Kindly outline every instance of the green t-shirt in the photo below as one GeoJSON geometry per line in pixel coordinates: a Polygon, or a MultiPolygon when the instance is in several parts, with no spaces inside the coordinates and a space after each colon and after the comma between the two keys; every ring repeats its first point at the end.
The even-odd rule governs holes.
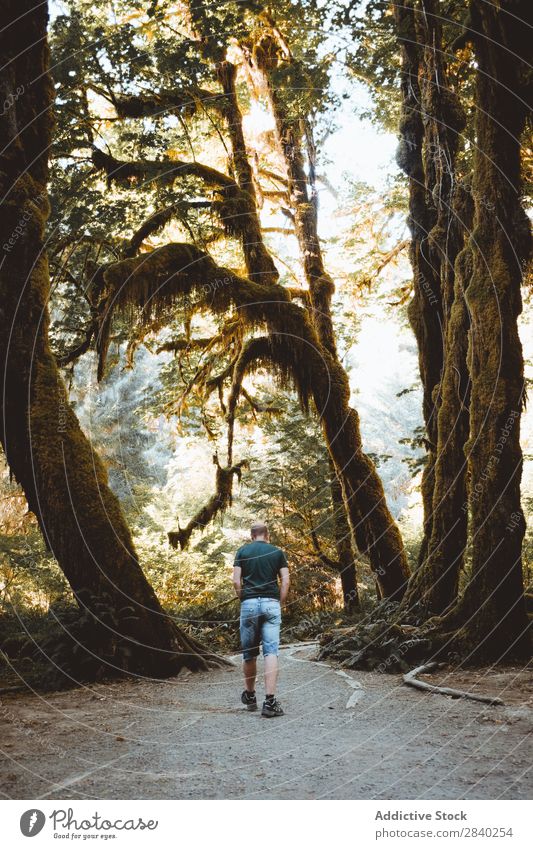
{"type": "Polygon", "coordinates": [[[280,595],[278,583],[278,577],[280,569],[288,566],[287,560],[283,551],[277,547],[264,541],[253,541],[240,547],[235,556],[234,566],[241,568],[242,585],[241,600],[263,596],[279,599],[280,595]]]}

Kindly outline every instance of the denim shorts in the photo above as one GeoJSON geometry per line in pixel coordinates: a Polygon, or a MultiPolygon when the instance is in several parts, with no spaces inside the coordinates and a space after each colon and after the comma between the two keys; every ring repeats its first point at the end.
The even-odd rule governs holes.
{"type": "Polygon", "coordinates": [[[260,644],[262,644],[263,656],[272,655],[278,655],[280,637],[281,611],[280,600],[268,597],[259,597],[242,600],[240,614],[240,636],[244,661],[258,657],[260,644]]]}

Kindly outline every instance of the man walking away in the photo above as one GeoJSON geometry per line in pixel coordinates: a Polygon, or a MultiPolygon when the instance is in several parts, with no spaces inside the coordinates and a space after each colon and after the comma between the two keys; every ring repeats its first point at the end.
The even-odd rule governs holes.
{"type": "Polygon", "coordinates": [[[256,665],[260,642],[262,646],[265,668],[265,697],[261,716],[270,717],[282,716],[284,712],[275,696],[278,671],[278,658],[281,618],[281,607],[286,601],[290,582],[287,560],[283,551],[269,542],[268,527],[262,522],[256,522],[251,527],[251,542],[244,545],[236,552],[233,574],[233,583],[237,597],[241,599],[240,622],[240,633],[243,656],[243,669],[245,685],[241,700],[248,710],[257,710],[257,702],[255,690],[256,678],[256,665]]]}

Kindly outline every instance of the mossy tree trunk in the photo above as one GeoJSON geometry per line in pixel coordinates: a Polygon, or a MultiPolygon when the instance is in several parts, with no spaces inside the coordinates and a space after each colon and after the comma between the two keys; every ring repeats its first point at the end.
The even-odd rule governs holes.
{"type": "Polygon", "coordinates": [[[470,480],[469,489],[470,525],[473,552],[471,577],[460,603],[441,621],[441,628],[462,626],[455,640],[469,659],[497,661],[501,659],[524,658],[531,653],[524,598],[521,551],[525,525],[520,499],[522,456],[520,445],[520,418],[525,391],[522,350],[516,321],[521,311],[521,284],[524,263],[531,253],[531,227],[520,203],[521,138],[527,114],[527,71],[528,42],[524,23],[528,18],[529,0],[490,5],[480,0],[472,0],[470,33],[476,57],[476,140],[473,175],[474,219],[471,238],[472,272],[464,293],[471,321],[468,343],[468,365],[471,378],[470,435],[466,448],[470,480]]]}
{"type": "MultiPolygon", "coordinates": [[[[232,163],[236,182],[241,190],[242,209],[239,216],[243,249],[248,275],[250,279],[267,284],[276,282],[278,277],[275,265],[264,243],[257,207],[257,201],[252,170],[242,128],[242,117],[236,91],[236,66],[226,60],[218,63],[217,74],[225,95],[225,113],[232,154],[232,163]]],[[[357,608],[358,602],[354,552],[352,542],[352,533],[347,517],[342,488],[332,462],[332,476],[331,491],[334,515],[335,540],[337,557],[339,564],[344,606],[348,612],[357,608]]],[[[333,350],[335,346],[332,325],[330,325],[330,337],[333,350]]],[[[242,375],[237,375],[237,380],[242,382],[242,375]]],[[[317,244],[316,221],[314,231],[317,244]]]]}
{"type": "Polygon", "coordinates": [[[422,377],[425,389],[424,412],[430,447],[422,484],[425,535],[418,569],[411,578],[403,605],[406,610],[413,602],[421,602],[430,613],[441,613],[456,600],[459,575],[467,542],[466,471],[464,447],[468,434],[468,404],[469,382],[466,361],[468,315],[464,301],[464,287],[470,271],[468,248],[454,266],[470,223],[468,194],[456,180],[456,158],[461,133],[465,126],[465,117],[458,99],[449,84],[442,42],[441,11],[438,0],[421,0],[410,10],[407,5],[397,8],[397,20],[407,27],[406,34],[416,38],[415,44],[404,44],[404,131],[409,128],[416,141],[408,151],[408,138],[402,139],[401,158],[409,174],[409,164],[414,164],[414,172],[410,174],[412,247],[411,254],[415,276],[415,294],[410,306],[410,316],[418,337],[422,377]],[[439,297],[430,311],[428,284],[430,278],[439,297]],[[413,92],[412,78],[418,68],[418,88],[413,92]],[[419,209],[422,222],[415,222],[412,215],[419,209]],[[419,204],[414,202],[423,188],[424,195],[419,204]]]}
{"type": "Polygon", "coordinates": [[[94,627],[105,633],[106,657],[113,656],[109,667],[156,675],[170,674],[184,667],[205,668],[208,655],[167,617],[141,568],[119,502],[109,488],[104,466],[79,427],[48,343],[49,276],[43,236],[49,209],[47,193],[48,153],[51,141],[53,88],[48,70],[47,25],[47,3],[35,4],[29,0],[6,0],[0,45],[4,63],[0,76],[3,97],[11,105],[0,118],[0,189],[3,199],[0,223],[2,252],[0,271],[0,355],[3,397],[1,439],[10,469],[25,492],[30,509],[35,513],[47,545],[65,574],[80,608],[93,615],[94,627]]]}
{"type": "Polygon", "coordinates": [[[279,276],[274,262],[264,243],[258,211],[252,170],[244,137],[241,113],[236,92],[236,67],[230,61],[224,60],[218,63],[217,76],[225,94],[224,111],[232,154],[232,165],[239,190],[239,195],[235,197],[235,203],[228,205],[226,222],[232,230],[240,235],[248,276],[253,279],[266,283],[275,282],[279,276]]]}
{"type": "Polygon", "coordinates": [[[401,76],[402,110],[400,125],[400,142],[397,154],[398,164],[408,177],[409,191],[409,215],[408,222],[411,234],[410,259],[413,272],[413,296],[408,308],[408,316],[417,341],[420,373],[423,392],[423,416],[426,433],[426,455],[421,486],[424,532],[418,559],[419,567],[426,558],[432,530],[434,477],[437,442],[437,416],[434,397],[439,385],[443,363],[443,306],[440,276],[432,264],[428,248],[428,235],[435,223],[435,213],[428,204],[428,190],[424,165],[424,126],[421,96],[420,75],[422,63],[422,50],[418,41],[416,12],[412,0],[402,0],[393,6],[402,62],[401,76]]]}
{"type": "Polygon", "coordinates": [[[336,555],[339,566],[339,573],[342,589],[344,609],[348,614],[359,608],[359,600],[357,584],[357,574],[353,543],[352,542],[352,532],[348,518],[341,483],[338,478],[335,467],[331,460],[330,465],[332,477],[330,487],[332,501],[336,555]]]}
{"type": "Polygon", "coordinates": [[[457,599],[460,570],[463,564],[467,541],[468,511],[466,481],[466,460],[464,450],[469,431],[469,407],[470,383],[466,368],[466,360],[469,319],[463,288],[470,278],[472,261],[470,248],[466,246],[455,261],[455,296],[447,323],[446,340],[447,351],[440,391],[440,402],[438,414],[438,440],[434,472],[431,532],[425,559],[410,579],[402,605],[406,611],[415,603],[421,603],[428,613],[441,614],[457,599]]]}
{"type": "MultiPolygon", "coordinates": [[[[272,295],[271,314],[276,313],[276,322],[266,321],[268,330],[274,332],[273,347],[278,351],[281,337],[276,328],[285,324],[283,313],[291,319],[293,307],[298,310],[302,338],[296,338],[296,353],[289,351],[291,335],[283,340],[287,350],[282,356],[292,358],[291,377],[296,385],[310,382],[309,357],[298,356],[311,343],[315,354],[322,348],[304,312],[294,305],[284,304],[282,314],[278,313],[279,300],[285,301],[287,295],[277,283],[277,271],[262,239],[251,170],[242,131],[242,119],[235,90],[235,69],[224,59],[225,49],[207,36],[205,45],[201,35],[203,23],[202,8],[194,7],[191,17],[194,33],[200,32],[199,52],[208,44],[208,60],[212,60],[211,47],[218,58],[217,77],[224,90],[224,95],[217,99],[217,109],[225,118],[232,150],[232,168],[236,180],[198,163],[179,163],[176,172],[189,174],[214,185],[222,200],[213,204],[228,232],[241,240],[250,284],[257,284],[257,307],[247,306],[242,313],[252,329],[261,325],[262,301],[272,295]]],[[[321,377],[313,394],[331,456],[336,464],[349,512],[350,525],[360,550],[367,554],[374,570],[383,596],[399,598],[403,593],[408,573],[406,557],[399,531],[388,510],[381,482],[371,461],[362,452],[358,415],[348,405],[350,391],[347,376],[338,360],[325,351],[320,362],[321,377]]],[[[99,153],[96,165],[106,171],[109,181],[119,181],[131,174],[151,175],[168,171],[168,163],[126,163],[99,153]]],[[[218,269],[212,282],[214,289],[208,296],[209,307],[219,300],[232,300],[224,284],[233,276],[227,269],[218,269]]],[[[104,313],[99,334],[99,346],[103,359],[106,350],[113,304],[111,299],[101,304],[104,313]]],[[[194,247],[167,245],[171,256],[177,247],[179,253],[195,252],[194,247]]],[[[144,275],[139,275],[141,288],[146,291],[144,275]]],[[[179,271],[170,256],[173,275],[179,271]]],[[[156,252],[155,260],[167,255],[156,252]]],[[[136,261],[132,256],[123,267],[136,261]]],[[[156,310],[159,296],[153,300],[156,310]]],[[[169,280],[171,290],[175,281],[169,280]]]]}

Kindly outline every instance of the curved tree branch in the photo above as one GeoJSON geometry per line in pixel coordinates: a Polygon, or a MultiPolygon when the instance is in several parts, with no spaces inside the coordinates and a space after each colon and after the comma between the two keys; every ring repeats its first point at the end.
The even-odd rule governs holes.
{"type": "Polygon", "coordinates": [[[182,90],[148,92],[132,95],[114,95],[112,102],[119,118],[130,119],[136,119],[146,117],[163,117],[170,113],[192,117],[201,108],[214,109],[224,116],[225,110],[224,96],[219,92],[214,92],[204,89],[187,88],[182,90]]]}
{"type": "Polygon", "coordinates": [[[341,477],[354,531],[360,526],[364,528],[370,562],[377,575],[384,597],[400,598],[403,593],[408,574],[407,560],[398,529],[387,507],[382,484],[373,464],[363,451],[357,412],[349,406],[350,386],[343,367],[320,342],[306,311],[292,300],[283,287],[275,283],[262,283],[239,276],[232,270],[217,266],[211,257],[191,244],[170,243],[148,254],[110,264],[103,271],[105,286],[104,314],[107,334],[113,311],[141,310],[148,319],[193,296],[201,297],[203,307],[221,315],[233,307],[245,325],[252,329],[266,329],[269,346],[261,350],[273,365],[282,385],[295,386],[303,409],[307,409],[312,398],[322,423],[329,450],[341,477]]]}
{"type": "Polygon", "coordinates": [[[107,177],[108,186],[114,182],[128,185],[132,182],[148,182],[155,181],[171,183],[180,178],[187,177],[194,177],[200,179],[208,185],[218,187],[237,188],[235,181],[222,172],[197,162],[186,162],[178,160],[149,160],[127,161],[120,160],[94,146],[92,156],[92,161],[96,171],[104,171],[107,177]]]}
{"type": "Polygon", "coordinates": [[[171,546],[183,550],[187,547],[193,532],[197,529],[202,529],[220,513],[224,512],[232,504],[232,489],[234,476],[240,481],[243,467],[247,466],[246,459],[228,467],[221,467],[216,453],[212,459],[217,468],[216,475],[216,489],[214,494],[209,500],[195,515],[189,522],[186,527],[168,533],[168,539],[171,546]]]}

